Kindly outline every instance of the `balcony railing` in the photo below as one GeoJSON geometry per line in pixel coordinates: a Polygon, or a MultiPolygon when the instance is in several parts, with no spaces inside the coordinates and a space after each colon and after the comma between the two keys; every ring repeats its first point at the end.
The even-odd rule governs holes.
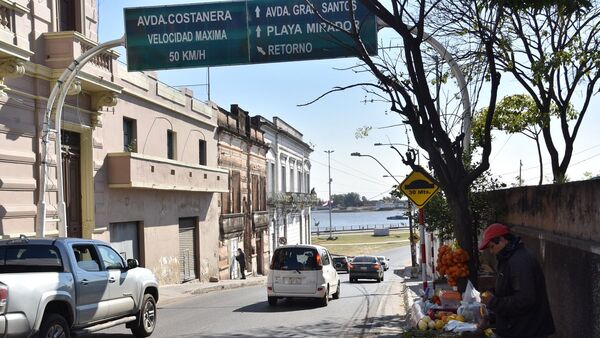
{"type": "MultiPolygon", "coordinates": [[[[70,31],[64,32],[51,32],[43,34],[45,50],[43,55],[46,55],[45,65],[50,68],[62,70],[69,66],[72,61],[76,59],[84,53],[97,45],[97,43],[88,39],[78,32],[70,31]]],[[[108,50],[95,56],[87,63],[83,66],[82,71],[78,73],[78,77],[81,82],[81,88],[88,92],[97,92],[110,91],[120,93],[122,88],[112,82],[115,76],[117,65],[118,52],[108,50]]]]}
{"type": "Polygon", "coordinates": [[[267,201],[267,204],[272,207],[297,208],[303,208],[312,206],[318,204],[318,199],[316,194],[312,194],[291,192],[287,192],[283,193],[278,193],[270,194],[267,201]]]}
{"type": "Polygon", "coordinates": [[[261,230],[267,228],[269,224],[269,212],[267,211],[255,211],[253,214],[253,226],[254,230],[261,230]]]}
{"type": "Polygon", "coordinates": [[[108,154],[108,180],[110,188],[144,188],[149,189],[206,192],[228,192],[228,174],[227,170],[202,166],[198,166],[176,161],[135,153],[124,152],[108,154]]]}
{"type": "Polygon", "coordinates": [[[244,214],[240,213],[234,214],[225,214],[221,215],[220,222],[220,233],[223,239],[227,239],[239,236],[243,232],[244,228],[244,214]]]}
{"type": "Polygon", "coordinates": [[[30,9],[13,1],[0,1],[0,58],[11,58],[15,57],[21,60],[28,60],[33,53],[30,51],[29,30],[30,30],[28,17],[30,9]]]}

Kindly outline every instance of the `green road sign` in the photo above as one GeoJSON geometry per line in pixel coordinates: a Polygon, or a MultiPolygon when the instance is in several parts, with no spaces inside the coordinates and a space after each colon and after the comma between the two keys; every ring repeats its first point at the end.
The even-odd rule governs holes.
{"type": "Polygon", "coordinates": [[[243,64],[248,62],[247,19],[245,2],[222,2],[182,5],[164,6],[137,8],[126,8],[124,11],[128,68],[131,71],[209,66],[235,64],[243,64]]]}
{"type": "Polygon", "coordinates": [[[333,1],[329,0],[311,0],[312,7],[304,0],[251,0],[247,2],[248,8],[249,51],[251,63],[258,63],[330,58],[355,56],[354,43],[350,37],[336,26],[350,32],[352,28],[352,22],[356,20],[356,26],[360,33],[361,38],[369,54],[377,55],[377,30],[375,18],[368,10],[357,1],[352,3],[346,0],[333,1]],[[326,20],[337,27],[330,26],[322,19],[326,20]],[[350,6],[354,6],[351,12],[350,6]]]}
{"type": "Polygon", "coordinates": [[[331,58],[355,56],[354,43],[346,34],[326,24],[315,12],[338,27],[350,30],[352,26],[352,13],[364,45],[370,55],[377,55],[377,28],[375,18],[365,7],[355,1],[351,12],[348,0],[312,0],[313,8],[304,0],[249,0],[237,1],[149,7],[129,8],[124,9],[128,70],[134,71],[275,62],[331,58]]]}

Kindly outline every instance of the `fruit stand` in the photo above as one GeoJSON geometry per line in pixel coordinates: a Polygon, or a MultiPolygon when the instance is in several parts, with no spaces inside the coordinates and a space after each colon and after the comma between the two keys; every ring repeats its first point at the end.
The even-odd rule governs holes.
{"type": "Polygon", "coordinates": [[[466,290],[462,295],[457,289],[459,279],[465,279],[469,274],[468,268],[469,254],[455,243],[451,245],[441,245],[438,250],[436,269],[439,274],[447,279],[447,285],[437,283],[436,290],[426,290],[421,298],[413,303],[411,311],[413,315],[411,319],[412,328],[402,337],[492,337],[494,333],[490,330],[483,331],[478,328],[487,316],[487,311],[484,305],[480,303],[479,294],[469,282],[466,290]]]}

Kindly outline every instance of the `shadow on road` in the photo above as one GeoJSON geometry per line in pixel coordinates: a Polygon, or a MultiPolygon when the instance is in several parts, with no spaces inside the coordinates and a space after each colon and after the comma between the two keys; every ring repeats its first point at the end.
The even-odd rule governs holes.
{"type": "Polygon", "coordinates": [[[286,298],[284,299],[279,299],[276,306],[270,306],[267,301],[257,303],[245,306],[237,309],[232,312],[242,312],[265,313],[288,312],[295,311],[299,311],[316,308],[320,307],[318,299],[303,299],[299,298],[295,299],[286,298]]]}
{"type": "MultiPolygon", "coordinates": [[[[397,316],[384,316],[380,317],[372,317],[358,320],[354,323],[341,329],[340,327],[325,320],[317,321],[311,325],[302,325],[294,326],[292,322],[269,328],[253,329],[244,331],[243,333],[228,333],[218,334],[212,333],[210,337],[218,338],[233,337],[338,337],[382,337],[386,338],[399,337],[401,333],[401,326],[402,318],[397,316]]],[[[201,337],[197,334],[192,335],[175,335],[171,337],[185,338],[201,337]]]]}

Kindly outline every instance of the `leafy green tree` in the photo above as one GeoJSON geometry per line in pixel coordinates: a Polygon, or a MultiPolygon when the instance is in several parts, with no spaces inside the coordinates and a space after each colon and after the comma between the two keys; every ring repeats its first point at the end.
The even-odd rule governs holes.
{"type": "Polygon", "coordinates": [[[353,207],[362,205],[361,201],[360,196],[358,193],[352,192],[344,195],[344,202],[346,206],[351,206],[353,207]]]}
{"type": "Polygon", "coordinates": [[[569,1],[565,0],[543,1],[533,7],[521,6],[517,0],[510,0],[507,7],[498,38],[494,42],[494,55],[501,70],[510,73],[521,85],[532,99],[542,116],[539,123],[550,159],[554,182],[565,182],[566,173],[573,154],[573,146],[582,122],[588,110],[591,98],[598,92],[600,75],[600,38],[600,0],[583,0],[569,1]],[[564,149],[561,156],[555,142],[555,137],[560,137],[564,149]],[[553,130],[552,125],[557,123],[560,127],[553,130]],[[573,115],[573,106],[580,113],[573,115]],[[558,119],[550,118],[557,113],[558,119]],[[573,119],[574,123],[568,123],[573,119]]]}
{"type": "MultiPolygon", "coordinates": [[[[431,198],[431,199],[424,207],[424,219],[427,231],[437,231],[441,240],[448,240],[454,238],[454,228],[452,214],[447,200],[443,192],[440,192],[431,198]]],[[[476,229],[473,233],[476,241],[477,234],[487,225],[485,222],[485,216],[489,214],[489,207],[481,195],[482,192],[491,191],[506,187],[506,185],[487,171],[475,181],[469,194],[469,198],[473,215],[473,222],[476,229]]]]}
{"type": "MultiPolygon", "coordinates": [[[[538,156],[539,170],[539,178],[538,185],[541,185],[544,177],[543,168],[543,161],[540,137],[542,129],[546,127],[549,123],[550,119],[560,117],[560,113],[556,104],[552,104],[550,108],[549,114],[542,114],[535,102],[529,95],[523,94],[506,96],[497,104],[495,113],[492,122],[492,126],[497,129],[511,134],[520,133],[535,141],[538,156]]],[[[474,143],[479,143],[483,130],[484,119],[487,115],[487,108],[483,108],[482,110],[478,111],[474,117],[472,125],[472,134],[474,143]]],[[[578,115],[576,111],[571,107],[567,112],[567,117],[568,121],[576,119],[578,115]]]]}

